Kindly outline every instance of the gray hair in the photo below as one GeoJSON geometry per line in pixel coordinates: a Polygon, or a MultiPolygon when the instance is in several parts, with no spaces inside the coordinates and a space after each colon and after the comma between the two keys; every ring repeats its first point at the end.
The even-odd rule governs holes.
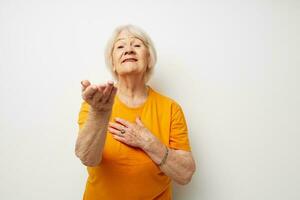
{"type": "Polygon", "coordinates": [[[106,65],[111,72],[113,76],[117,81],[118,77],[117,74],[113,69],[113,61],[112,54],[114,46],[114,45],[119,34],[124,30],[126,30],[132,34],[139,39],[143,41],[143,42],[147,48],[149,53],[149,60],[145,76],[145,82],[147,82],[150,78],[153,72],[154,67],[156,63],[157,57],[156,51],[153,43],[151,39],[147,34],[147,33],[140,28],[134,25],[129,24],[127,25],[118,26],[113,32],[111,37],[107,42],[104,54],[105,54],[105,61],[106,65]]]}

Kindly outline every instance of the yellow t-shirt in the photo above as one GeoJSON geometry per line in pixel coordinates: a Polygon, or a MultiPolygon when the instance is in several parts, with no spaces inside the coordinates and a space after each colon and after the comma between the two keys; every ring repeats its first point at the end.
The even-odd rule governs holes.
{"type": "MultiPolygon", "coordinates": [[[[83,198],[85,200],[168,200],[172,199],[171,179],[163,173],[160,169],[145,152],[138,148],[131,147],[120,142],[113,138],[111,133],[107,131],[107,134],[102,156],[102,161],[99,166],[93,167],[87,167],[88,173],[88,177],[83,198]]],[[[187,126],[183,112],[179,104],[170,98],[160,94],[148,86],[149,90],[149,94],[144,104],[136,108],[131,108],[127,106],[116,95],[115,98],[110,119],[111,122],[116,117],[122,118],[130,122],[135,122],[136,117],[140,116],[143,123],[162,143],[173,149],[178,149],[191,151],[189,143],[187,126]]],[[[78,122],[80,130],[83,127],[88,115],[89,105],[83,101],[79,114],[78,122]]]]}

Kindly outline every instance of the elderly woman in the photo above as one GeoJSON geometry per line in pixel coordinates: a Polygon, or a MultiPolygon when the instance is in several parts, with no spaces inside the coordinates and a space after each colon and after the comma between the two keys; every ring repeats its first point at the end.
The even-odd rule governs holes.
{"type": "Polygon", "coordinates": [[[146,84],[150,77],[156,62],[156,52],[152,42],[148,35],[138,27],[131,25],[117,27],[108,43],[105,54],[107,64],[117,82],[109,81],[105,84],[92,84],[87,80],[81,81],[83,102],[80,109],[78,122],[79,126],[79,131],[76,143],[75,154],[88,169],[88,177],[83,200],[166,200],[172,199],[171,179],[182,185],[189,183],[195,170],[195,165],[188,137],[188,130],[183,111],[178,103],[170,98],[159,93],[146,84]]]}

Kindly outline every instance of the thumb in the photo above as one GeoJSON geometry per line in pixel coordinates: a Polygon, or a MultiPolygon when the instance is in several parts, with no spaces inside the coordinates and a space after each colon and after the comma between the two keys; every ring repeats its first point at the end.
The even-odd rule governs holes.
{"type": "Polygon", "coordinates": [[[81,88],[83,92],[91,83],[87,80],[82,80],[81,83],[82,87],[81,88]]]}
{"type": "Polygon", "coordinates": [[[140,116],[139,115],[136,119],[136,123],[141,126],[144,126],[141,120],[140,116]]]}
{"type": "Polygon", "coordinates": [[[82,86],[85,87],[89,86],[91,83],[87,80],[82,80],[81,83],[82,86]]]}

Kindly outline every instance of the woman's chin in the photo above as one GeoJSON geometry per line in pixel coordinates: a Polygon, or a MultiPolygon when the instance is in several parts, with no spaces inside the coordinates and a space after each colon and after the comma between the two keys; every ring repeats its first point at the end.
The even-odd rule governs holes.
{"type": "Polygon", "coordinates": [[[122,63],[121,66],[123,68],[138,68],[138,66],[136,62],[124,62],[126,63],[122,63]]]}
{"type": "Polygon", "coordinates": [[[118,74],[121,75],[125,76],[126,75],[132,75],[141,74],[143,73],[143,69],[140,68],[142,67],[135,65],[130,65],[129,64],[121,66],[120,70],[118,70],[118,74]]]}
{"type": "Polygon", "coordinates": [[[127,70],[123,69],[123,70],[118,72],[119,75],[121,76],[125,76],[136,75],[141,74],[142,76],[143,72],[143,71],[136,69],[131,69],[127,70]]]}

